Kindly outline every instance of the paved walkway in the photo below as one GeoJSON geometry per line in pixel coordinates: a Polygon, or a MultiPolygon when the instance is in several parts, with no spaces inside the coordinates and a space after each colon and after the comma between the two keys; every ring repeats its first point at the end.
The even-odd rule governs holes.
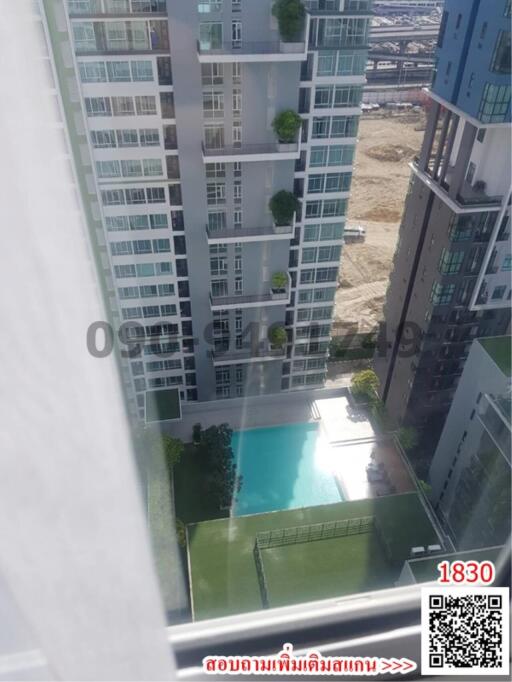
{"type": "Polygon", "coordinates": [[[301,423],[315,421],[313,403],[321,399],[346,396],[346,388],[335,388],[293,392],[233,399],[183,404],[182,421],[164,424],[164,431],[187,442],[191,441],[193,425],[199,421],[203,429],[223,423],[228,423],[233,430],[237,430],[291,423],[301,423]]]}

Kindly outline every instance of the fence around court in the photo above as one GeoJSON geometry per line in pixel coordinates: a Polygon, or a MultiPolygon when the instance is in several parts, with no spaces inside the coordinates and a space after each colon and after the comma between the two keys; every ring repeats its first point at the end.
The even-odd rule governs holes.
{"type": "Polygon", "coordinates": [[[261,554],[260,549],[258,545],[258,541],[256,538],[253,550],[254,557],[258,579],[262,604],[264,608],[269,608],[268,588],[265,574],[261,554]]]}
{"type": "Polygon", "coordinates": [[[339,520],[259,532],[256,536],[255,545],[255,549],[261,550],[288,545],[346,536],[371,532],[374,527],[374,516],[367,516],[351,519],[339,520]]]}

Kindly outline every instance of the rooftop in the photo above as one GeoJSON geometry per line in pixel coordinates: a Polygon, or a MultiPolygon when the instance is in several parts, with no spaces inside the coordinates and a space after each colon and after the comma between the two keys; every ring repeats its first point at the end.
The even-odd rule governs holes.
{"type": "Polygon", "coordinates": [[[500,337],[482,338],[478,339],[479,342],[491,358],[505,376],[510,377],[512,373],[512,361],[511,357],[512,349],[512,340],[511,336],[498,336],[500,337]]]}
{"type": "Polygon", "coordinates": [[[477,550],[472,550],[448,554],[439,554],[434,557],[428,557],[411,560],[407,562],[416,582],[420,583],[434,581],[440,576],[437,567],[438,563],[446,560],[451,562],[459,560],[469,561],[470,560],[482,562],[487,560],[496,563],[502,547],[494,547],[477,550]]]}

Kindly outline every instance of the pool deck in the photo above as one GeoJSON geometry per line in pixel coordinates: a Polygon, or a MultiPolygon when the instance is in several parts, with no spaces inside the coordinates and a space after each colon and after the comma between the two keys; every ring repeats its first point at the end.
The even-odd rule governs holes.
{"type": "Polygon", "coordinates": [[[193,424],[200,422],[203,429],[226,422],[234,431],[296,423],[317,422],[328,445],[333,472],[345,500],[358,500],[379,497],[386,494],[414,492],[416,488],[392,438],[379,436],[375,431],[364,410],[353,406],[349,400],[346,387],[295,392],[183,405],[183,419],[163,427],[168,433],[185,441],[191,441],[193,424]],[[365,468],[371,463],[381,463],[384,473],[383,480],[369,483],[365,468]]]}

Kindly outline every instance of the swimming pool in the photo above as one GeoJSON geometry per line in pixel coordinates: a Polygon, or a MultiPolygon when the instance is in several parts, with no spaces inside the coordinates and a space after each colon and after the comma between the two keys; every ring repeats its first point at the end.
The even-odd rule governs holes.
{"type": "Polygon", "coordinates": [[[234,432],[232,440],[232,446],[239,473],[243,476],[243,484],[232,512],[234,516],[238,516],[339,502],[343,500],[335,480],[331,472],[329,446],[315,423],[300,423],[267,428],[260,428],[234,432]]]}

